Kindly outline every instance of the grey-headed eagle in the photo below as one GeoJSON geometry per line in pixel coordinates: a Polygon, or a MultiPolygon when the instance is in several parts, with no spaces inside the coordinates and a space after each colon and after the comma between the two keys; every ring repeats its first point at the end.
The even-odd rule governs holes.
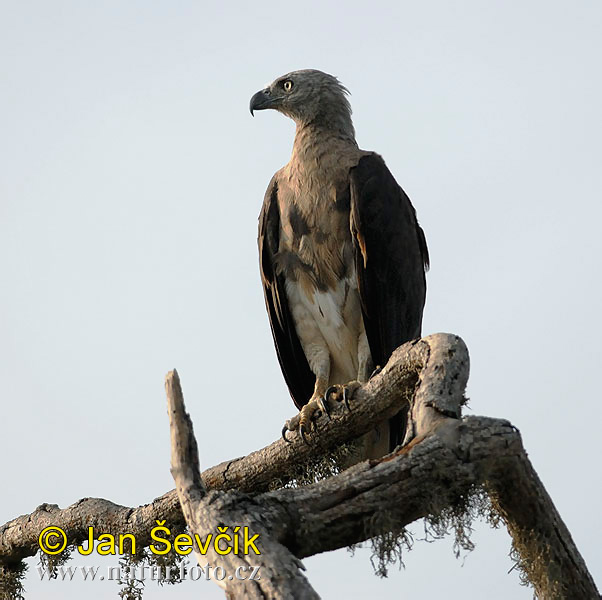
{"type": "MultiPolygon", "coordinates": [[[[366,382],[376,366],[384,366],[394,349],[405,342],[420,337],[426,290],[425,275],[429,262],[426,240],[410,201],[378,154],[358,148],[346,88],[333,76],[317,70],[299,70],[284,75],[251,97],[250,110],[274,109],[293,119],[297,127],[290,161],[273,176],[266,193],[259,220],[260,269],[269,319],[279,361],[292,398],[300,413],[295,425],[304,439],[317,409],[327,409],[329,387],[354,381],[366,382]]],[[[364,452],[369,456],[382,456],[401,442],[405,427],[405,415],[401,413],[376,429],[364,452]]]]}

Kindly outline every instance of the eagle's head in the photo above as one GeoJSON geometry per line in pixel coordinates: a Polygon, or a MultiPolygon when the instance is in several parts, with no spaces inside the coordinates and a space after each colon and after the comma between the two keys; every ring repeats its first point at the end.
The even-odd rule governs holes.
{"type": "Polygon", "coordinates": [[[278,78],[265,88],[252,96],[250,103],[250,110],[252,115],[255,110],[274,109],[292,118],[297,124],[302,126],[311,124],[334,127],[353,131],[351,123],[351,109],[347,96],[349,92],[335,76],[313,69],[306,69],[291,72],[278,78]]]}

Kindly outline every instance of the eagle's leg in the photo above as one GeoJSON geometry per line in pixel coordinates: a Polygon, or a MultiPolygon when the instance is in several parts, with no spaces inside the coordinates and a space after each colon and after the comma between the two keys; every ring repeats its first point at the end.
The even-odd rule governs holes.
{"type": "Polygon", "coordinates": [[[366,333],[363,325],[361,331],[358,337],[358,360],[359,366],[357,379],[361,382],[367,382],[371,378],[374,371],[374,365],[366,333]]]}
{"type": "Polygon", "coordinates": [[[314,389],[312,396],[307,404],[303,406],[300,412],[299,432],[305,442],[307,443],[306,433],[311,429],[313,416],[319,411],[323,412],[329,416],[329,413],[323,401],[323,397],[325,393],[328,384],[328,380],[321,377],[317,377],[314,389]]]}
{"type": "Polygon", "coordinates": [[[286,431],[294,431],[298,429],[303,440],[308,443],[306,436],[307,432],[311,429],[314,415],[319,411],[328,415],[329,413],[328,409],[324,402],[324,397],[328,383],[327,377],[317,376],[313,393],[309,401],[304,405],[296,416],[286,422],[283,428],[282,433],[284,440],[288,442],[286,435],[286,431]]]}
{"type": "Polygon", "coordinates": [[[326,408],[331,401],[343,402],[346,408],[350,411],[349,399],[357,388],[363,383],[369,380],[373,367],[373,362],[367,336],[362,325],[360,333],[357,339],[357,350],[358,364],[357,381],[352,381],[344,385],[338,384],[332,385],[326,390],[324,398],[326,408]]]}

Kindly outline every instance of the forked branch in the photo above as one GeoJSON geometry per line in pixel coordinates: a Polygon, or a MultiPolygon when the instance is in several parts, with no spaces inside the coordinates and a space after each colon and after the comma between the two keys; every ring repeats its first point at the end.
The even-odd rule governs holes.
{"type": "MultiPolygon", "coordinates": [[[[400,347],[380,374],[354,392],[350,411],[339,410],[330,421],[318,421],[318,431],[309,447],[298,438],[290,445],[280,440],[248,456],[213,467],[198,477],[196,446],[190,421],[186,416],[176,373],[169,373],[167,383],[172,434],[172,467],[180,502],[173,491],[143,507],[132,509],[115,505],[104,500],[86,499],[64,510],[47,505],[0,528],[0,555],[7,566],[35,553],[39,531],[48,524],[57,524],[66,529],[75,543],[81,541],[84,523],[98,525],[100,531],[133,532],[140,543],[149,543],[148,533],[156,518],[182,524],[181,502],[190,530],[205,534],[221,523],[243,527],[260,534],[261,555],[251,561],[261,567],[261,582],[227,582],[227,593],[236,597],[317,598],[303,574],[300,558],[343,547],[383,534],[396,533],[418,518],[435,516],[448,507],[460,506],[467,497],[479,490],[486,492],[510,531],[523,571],[540,598],[599,598],[597,589],[567,529],[527,457],[518,431],[507,421],[482,417],[460,417],[468,371],[468,352],[459,337],[440,333],[400,347]],[[307,486],[266,491],[276,483],[289,480],[299,464],[318,459],[397,412],[405,403],[409,403],[412,425],[403,448],[379,460],[365,461],[339,474],[307,486]]],[[[229,571],[250,564],[251,556],[214,554],[205,558],[229,571]]]]}

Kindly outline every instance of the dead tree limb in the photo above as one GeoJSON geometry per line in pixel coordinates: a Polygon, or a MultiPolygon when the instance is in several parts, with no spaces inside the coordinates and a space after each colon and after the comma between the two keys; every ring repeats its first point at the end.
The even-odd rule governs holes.
{"type": "MultiPolygon", "coordinates": [[[[299,598],[314,600],[319,598],[301,572],[304,568],[299,559],[271,535],[272,528],[270,511],[265,511],[263,506],[250,502],[236,503],[219,501],[227,492],[208,494],[200,476],[198,452],[190,418],[186,413],[177,371],[171,371],[166,378],[171,437],[171,470],[180,502],[189,530],[203,539],[210,533],[216,532],[226,522],[233,536],[235,527],[246,528],[261,536],[261,555],[255,556],[232,552],[224,555],[217,552],[214,545],[210,545],[206,555],[198,555],[199,564],[208,559],[210,563],[221,566],[225,573],[251,573],[254,566],[259,566],[261,571],[260,580],[242,580],[232,577],[223,580],[221,584],[229,598],[263,599],[268,598],[299,598]]],[[[240,549],[244,542],[240,533],[240,549]]]]}
{"type": "MultiPolygon", "coordinates": [[[[252,522],[255,529],[299,559],[316,553],[343,547],[392,530],[398,531],[416,519],[436,515],[448,506],[455,506],[479,489],[485,490],[509,529],[523,569],[539,598],[598,598],[596,587],[570,535],[529,462],[518,431],[506,421],[481,417],[459,418],[468,371],[468,355],[462,341],[455,336],[440,334],[400,347],[380,374],[353,394],[350,412],[343,411],[330,421],[319,423],[320,431],[313,446],[278,441],[263,450],[205,471],[202,478],[206,489],[201,501],[211,506],[211,520],[201,525],[208,528],[222,513],[240,523],[252,522]],[[287,477],[292,460],[308,460],[316,453],[328,452],[331,435],[336,444],[362,434],[376,423],[395,413],[404,402],[409,402],[413,423],[404,448],[379,460],[366,461],[328,479],[303,487],[249,495],[231,489],[237,485],[248,492],[265,490],[271,481],[287,477]],[[226,494],[209,488],[230,489],[226,494]],[[268,475],[260,475],[262,464],[268,475]],[[245,468],[250,482],[245,484],[245,468]]],[[[62,511],[48,506],[28,516],[18,518],[0,528],[0,556],[6,562],[34,554],[37,548],[37,535],[45,522],[73,524],[70,535],[78,533],[83,516],[116,522],[115,531],[136,531],[137,540],[148,536],[149,521],[166,518],[165,514],[181,519],[174,493],[168,493],[153,504],[133,510],[103,501],[87,499],[62,511]],[[95,511],[106,509],[107,513],[95,517],[95,511]]]]}
{"type": "MultiPolygon", "coordinates": [[[[224,490],[235,489],[242,492],[253,493],[267,491],[277,482],[287,479],[298,466],[319,458],[341,445],[372,429],[374,424],[394,414],[408,402],[414,392],[422,366],[430,354],[430,338],[437,339],[441,336],[431,336],[419,342],[405,344],[396,350],[385,368],[367,384],[356,391],[351,400],[352,411],[335,411],[330,421],[323,417],[317,422],[319,434],[309,433],[312,444],[304,444],[299,437],[294,437],[291,443],[286,443],[280,438],[268,446],[246,456],[223,462],[202,472],[202,479],[207,489],[224,490]]],[[[17,562],[38,552],[38,534],[44,528],[53,524],[68,531],[71,544],[78,544],[87,539],[88,527],[116,535],[127,531],[133,533],[143,546],[151,542],[149,533],[157,518],[179,526],[184,523],[176,491],[172,490],[148,504],[135,508],[121,506],[104,499],[84,498],[62,510],[56,505],[44,503],[31,514],[24,515],[0,526],[0,559],[9,562],[17,562]]],[[[443,336],[462,346],[463,342],[456,336],[443,336]]]]}

